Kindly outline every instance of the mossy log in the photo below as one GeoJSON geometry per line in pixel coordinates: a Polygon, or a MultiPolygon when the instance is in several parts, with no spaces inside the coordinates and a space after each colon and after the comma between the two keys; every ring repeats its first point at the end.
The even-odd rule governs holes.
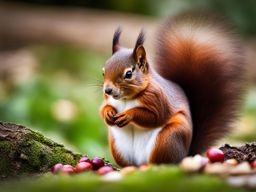
{"type": "Polygon", "coordinates": [[[78,160],[81,156],[80,154],[75,154],[71,151],[64,148],[64,146],[57,143],[45,137],[41,134],[25,127],[20,125],[9,123],[0,122],[0,180],[7,178],[18,177],[22,175],[28,175],[41,173],[49,171],[51,166],[59,162],[66,163],[74,165],[78,160]]]}

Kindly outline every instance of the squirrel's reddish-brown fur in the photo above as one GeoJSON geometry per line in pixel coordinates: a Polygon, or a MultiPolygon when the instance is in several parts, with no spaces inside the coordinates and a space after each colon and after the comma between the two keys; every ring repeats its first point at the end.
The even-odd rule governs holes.
{"type": "Polygon", "coordinates": [[[127,49],[119,46],[119,39],[121,32],[120,27],[114,34],[112,50],[113,54],[104,67],[104,101],[100,109],[101,115],[109,127],[109,142],[112,154],[118,164],[122,166],[131,165],[138,165],[142,163],[177,163],[187,155],[199,153],[207,147],[230,131],[231,123],[236,119],[243,90],[243,73],[244,65],[242,61],[241,51],[239,44],[231,33],[222,25],[205,15],[188,14],[169,19],[164,23],[157,34],[156,53],[153,66],[149,61],[143,44],[144,40],[144,34],[142,30],[133,49],[127,49]]]}
{"type": "Polygon", "coordinates": [[[158,32],[158,37],[155,61],[155,67],[158,73],[165,78],[174,82],[181,86],[189,100],[193,123],[193,136],[189,154],[195,154],[200,152],[204,149],[209,146],[222,137],[231,130],[231,123],[236,119],[241,102],[241,98],[243,91],[243,80],[244,64],[242,61],[242,51],[236,38],[221,22],[211,16],[198,14],[194,16],[190,14],[185,14],[167,20],[158,32]]]}

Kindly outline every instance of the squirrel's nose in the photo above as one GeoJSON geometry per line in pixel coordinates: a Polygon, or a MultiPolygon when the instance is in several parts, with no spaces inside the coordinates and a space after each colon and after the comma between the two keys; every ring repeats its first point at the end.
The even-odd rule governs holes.
{"type": "Polygon", "coordinates": [[[112,93],[112,88],[107,87],[106,89],[105,87],[105,93],[109,95],[112,93]]]}

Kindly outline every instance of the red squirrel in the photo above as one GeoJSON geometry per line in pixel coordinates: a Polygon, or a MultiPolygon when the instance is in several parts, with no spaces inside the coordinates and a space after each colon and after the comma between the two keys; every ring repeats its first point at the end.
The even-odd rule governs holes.
{"type": "Polygon", "coordinates": [[[115,160],[120,166],[137,165],[148,163],[179,163],[186,155],[193,155],[201,152],[230,131],[231,124],[236,118],[239,110],[243,86],[243,72],[244,67],[239,44],[233,34],[228,31],[224,25],[217,22],[207,16],[184,14],[166,20],[157,32],[156,54],[152,63],[149,59],[143,44],[145,37],[143,30],[139,34],[134,49],[123,48],[119,43],[121,31],[119,27],[114,33],[111,58],[106,61],[103,74],[104,78],[103,92],[104,100],[100,110],[101,115],[108,126],[110,149],[115,160]]]}

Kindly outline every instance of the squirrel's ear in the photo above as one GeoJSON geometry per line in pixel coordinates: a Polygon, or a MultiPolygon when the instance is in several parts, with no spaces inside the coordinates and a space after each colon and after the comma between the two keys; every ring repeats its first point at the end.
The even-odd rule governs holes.
{"type": "Polygon", "coordinates": [[[136,49],[133,55],[134,57],[134,59],[140,70],[141,68],[142,72],[146,73],[148,70],[148,65],[146,57],[146,53],[145,49],[143,45],[139,45],[136,49]]]}
{"type": "Polygon", "coordinates": [[[133,57],[135,61],[139,67],[143,72],[147,72],[148,70],[148,66],[146,57],[146,53],[145,49],[143,45],[145,38],[145,34],[143,29],[141,30],[136,42],[135,47],[133,51],[133,57]]]}
{"type": "Polygon", "coordinates": [[[120,47],[119,43],[119,39],[121,34],[121,29],[119,26],[114,33],[112,45],[112,54],[114,54],[117,50],[118,52],[118,50],[120,47]]]}

